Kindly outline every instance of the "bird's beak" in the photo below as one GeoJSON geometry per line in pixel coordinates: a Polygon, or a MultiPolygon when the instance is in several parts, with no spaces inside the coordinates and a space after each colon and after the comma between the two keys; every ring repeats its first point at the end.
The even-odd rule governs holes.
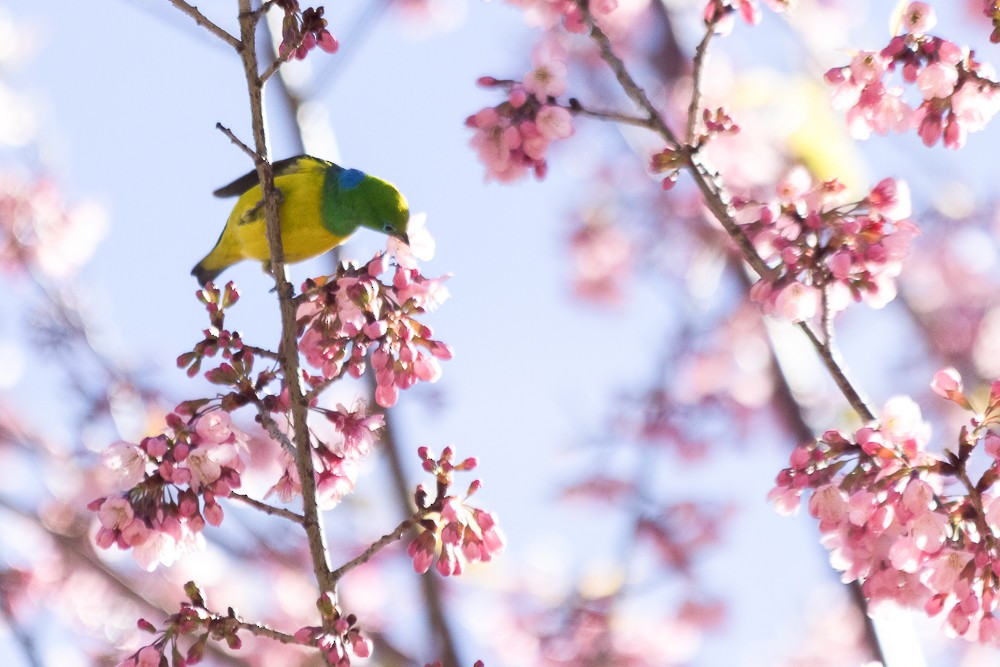
{"type": "Polygon", "coordinates": [[[410,244],[407,233],[405,232],[399,232],[392,235],[399,239],[409,247],[410,244]]]}

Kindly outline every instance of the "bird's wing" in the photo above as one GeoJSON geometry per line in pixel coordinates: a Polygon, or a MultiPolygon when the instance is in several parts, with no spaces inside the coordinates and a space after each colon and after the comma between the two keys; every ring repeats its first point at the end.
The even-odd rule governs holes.
{"type": "MultiPolygon", "coordinates": [[[[336,165],[327,161],[307,155],[300,155],[273,162],[272,166],[274,177],[296,173],[310,166],[321,166],[325,168],[336,165]]],[[[221,198],[239,196],[259,184],[259,178],[256,168],[226,185],[214,191],[213,195],[221,198]]]]}

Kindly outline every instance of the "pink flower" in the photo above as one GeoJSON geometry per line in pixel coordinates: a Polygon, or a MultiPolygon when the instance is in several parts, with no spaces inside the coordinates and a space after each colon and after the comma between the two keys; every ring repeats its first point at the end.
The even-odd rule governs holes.
{"type": "Polygon", "coordinates": [[[927,586],[932,590],[939,593],[948,593],[952,592],[961,573],[972,558],[972,553],[955,549],[942,550],[936,558],[928,562],[925,578],[927,586]]]}
{"type": "Polygon", "coordinates": [[[282,450],[282,455],[283,473],[279,479],[267,492],[264,497],[266,499],[273,494],[277,494],[278,498],[284,503],[289,503],[297,495],[301,493],[301,488],[298,474],[295,462],[286,450],[282,450]]]}
{"type": "Polygon", "coordinates": [[[111,445],[101,455],[101,462],[103,466],[113,477],[117,490],[123,491],[133,488],[145,478],[146,466],[149,461],[147,454],[139,446],[126,442],[120,441],[111,445]]]}
{"type": "Polygon", "coordinates": [[[1000,108],[1000,96],[993,87],[970,78],[964,81],[951,97],[951,106],[952,114],[960,121],[963,128],[969,132],[981,131],[1000,108]]]}
{"type": "Polygon", "coordinates": [[[109,497],[102,503],[98,512],[98,518],[102,526],[113,531],[119,531],[130,523],[131,523],[134,517],[134,512],[131,504],[126,498],[120,497],[109,497]]]}
{"type": "Polygon", "coordinates": [[[839,487],[831,484],[827,484],[815,490],[809,501],[809,509],[811,514],[820,520],[820,530],[829,530],[843,522],[847,515],[849,507],[847,497],[839,487]]]}
{"type": "Polygon", "coordinates": [[[540,101],[545,101],[550,97],[557,97],[564,94],[567,86],[566,81],[567,67],[564,61],[553,59],[536,63],[535,68],[524,77],[523,84],[525,91],[533,95],[540,101]]]}
{"type": "Polygon", "coordinates": [[[237,458],[237,454],[235,446],[231,444],[221,444],[217,445],[201,445],[192,450],[185,461],[186,467],[190,472],[191,478],[190,483],[195,492],[203,486],[210,486],[220,478],[223,472],[223,467],[232,467],[237,458]]]}
{"type": "Polygon", "coordinates": [[[925,100],[937,98],[946,98],[954,92],[958,78],[958,72],[954,67],[938,62],[925,66],[917,76],[917,85],[925,100]]]}
{"type": "Polygon", "coordinates": [[[808,171],[802,167],[796,167],[789,171],[777,184],[776,189],[779,201],[786,203],[794,202],[803,199],[812,186],[812,179],[808,171]]]}
{"type": "Polygon", "coordinates": [[[938,395],[954,402],[967,409],[971,408],[963,392],[962,380],[958,371],[953,366],[937,371],[934,376],[931,385],[932,390],[938,395]]]}
{"type": "MultiPolygon", "coordinates": [[[[387,243],[387,251],[395,257],[398,264],[406,268],[417,268],[417,260],[424,261],[430,261],[434,257],[436,249],[436,242],[426,227],[426,214],[422,213],[411,214],[407,229],[407,234],[409,241],[409,245],[394,237],[389,237],[387,243]]],[[[384,268],[373,276],[374,277],[384,272],[384,268]]]]}
{"type": "Polygon", "coordinates": [[[909,526],[914,545],[923,552],[927,554],[935,554],[942,548],[948,536],[949,519],[947,515],[931,511],[926,511],[912,519],[909,526]]]}
{"type": "Polygon", "coordinates": [[[567,138],[575,132],[570,112],[561,107],[550,105],[545,105],[536,114],[535,124],[541,136],[550,141],[567,138]]]}
{"type": "Polygon", "coordinates": [[[901,18],[901,24],[904,31],[914,34],[919,35],[926,33],[935,26],[937,21],[934,8],[924,2],[911,2],[907,8],[905,9],[901,18]]]}
{"type": "Polygon", "coordinates": [[[231,419],[228,413],[223,410],[212,410],[199,418],[195,424],[195,430],[205,444],[215,444],[225,442],[229,440],[233,432],[231,419]]]}
{"type": "Polygon", "coordinates": [[[868,197],[868,201],[872,210],[893,221],[898,221],[909,217],[911,213],[910,191],[905,181],[898,180],[891,178],[885,178],[872,190],[868,197]]]}
{"type": "Polygon", "coordinates": [[[418,574],[423,574],[427,572],[434,561],[437,542],[434,533],[425,530],[421,532],[413,539],[408,547],[407,552],[413,562],[414,571],[418,574]]]}
{"type": "Polygon", "coordinates": [[[919,570],[923,557],[923,553],[916,545],[913,539],[909,537],[906,537],[895,540],[889,550],[888,555],[893,567],[901,572],[914,573],[919,570]]]}
{"type": "Polygon", "coordinates": [[[162,653],[152,645],[140,649],[136,655],[136,667],[159,667],[162,659],[162,653]]]}
{"type": "Polygon", "coordinates": [[[342,446],[342,453],[349,458],[359,459],[368,455],[374,446],[376,434],[384,425],[384,418],[382,414],[367,415],[363,405],[354,411],[349,410],[342,404],[338,404],[336,410],[327,413],[327,417],[337,428],[344,438],[342,446]]]}
{"type": "Polygon", "coordinates": [[[914,122],[918,124],[918,133],[925,145],[929,147],[934,145],[941,137],[943,128],[941,113],[930,110],[925,102],[913,117],[914,122]]]}
{"type": "Polygon", "coordinates": [[[774,314],[792,322],[801,322],[815,317],[818,312],[820,303],[820,292],[814,287],[797,282],[791,282],[783,288],[778,293],[774,301],[774,314]]]}
{"type": "Polygon", "coordinates": [[[913,447],[913,451],[907,451],[907,455],[916,455],[916,450],[923,447],[929,439],[930,433],[930,425],[922,420],[919,406],[910,398],[906,396],[898,396],[890,399],[886,402],[880,414],[881,430],[891,441],[901,446],[913,447]]]}

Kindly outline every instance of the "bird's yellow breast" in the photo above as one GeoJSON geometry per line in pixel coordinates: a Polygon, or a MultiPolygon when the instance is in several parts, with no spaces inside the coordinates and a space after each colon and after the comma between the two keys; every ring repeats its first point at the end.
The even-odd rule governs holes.
{"type": "MultiPolygon", "coordinates": [[[[324,227],[321,214],[324,179],[324,169],[312,169],[275,177],[275,185],[281,194],[279,213],[285,261],[296,262],[322,254],[344,241],[346,237],[333,234],[324,227]]],[[[241,195],[228,219],[220,246],[232,246],[217,248],[224,254],[233,254],[248,259],[267,261],[270,256],[265,230],[263,208],[260,204],[262,193],[261,187],[257,185],[241,195]]]]}

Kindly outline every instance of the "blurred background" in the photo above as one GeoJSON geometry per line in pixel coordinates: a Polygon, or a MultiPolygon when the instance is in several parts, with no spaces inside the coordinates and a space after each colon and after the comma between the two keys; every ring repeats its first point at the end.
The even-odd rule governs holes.
{"type": "MultiPolygon", "coordinates": [[[[425,319],[456,352],[438,383],[406,391],[391,415],[392,436],[412,485],[421,480],[417,446],[479,457],[477,505],[496,511],[509,544],[501,559],[438,584],[449,634],[464,666],[481,657],[489,665],[853,665],[867,661],[862,616],[827,560],[810,516],[779,517],[764,499],[803,431],[857,425],[797,329],[763,320],[746,296],[746,277],[688,183],[666,193],[645,171],[657,143],[640,132],[577,117],[575,137],[552,147],[545,179],[488,183],[464,120],[502,95],[475,85],[480,76],[520,79],[530,70],[533,46],[556,38],[529,11],[545,3],[450,0],[342,0],[325,8],[341,50],[289,65],[266,92],[272,157],[307,152],[393,181],[426,220],[438,248],[424,275],[449,274],[450,301],[425,319]]],[[[164,414],[181,400],[215,394],[204,378],[189,379],[174,364],[208,325],[189,270],[213,245],[233,203],[210,194],[253,166],[214,126],[219,122],[250,142],[247,94],[238,57],[165,1],[43,2],[0,0],[0,471],[1,663],[8,664],[113,665],[145,642],[134,630],[137,616],[157,621],[176,607],[181,583],[195,578],[216,604],[293,631],[312,618],[311,579],[299,533],[242,507],[226,506],[227,524],[209,532],[207,549],[147,575],[125,554],[90,547],[95,521],[84,505],[98,495],[92,470],[106,445],[159,432],[164,414]]],[[[706,105],[726,105],[743,131],[717,145],[711,156],[733,188],[766,197],[790,166],[803,163],[824,179],[837,175],[861,194],[887,175],[908,180],[922,237],[904,271],[900,299],[879,312],[858,305],[837,318],[846,363],[876,405],[899,393],[918,399],[942,440],[955,432],[955,420],[926,389],[935,369],[956,364],[972,386],[1000,375],[996,344],[997,232],[994,213],[996,127],[975,135],[960,152],[926,147],[910,134],[854,143],[829,105],[822,72],[848,61],[853,49],[885,46],[894,2],[801,1],[795,12],[744,25],[714,44],[705,81],[706,105]]],[[[441,658],[442,628],[425,619],[427,589],[409,569],[404,541],[344,580],[343,602],[377,638],[372,665],[421,664],[441,658]]],[[[634,74],[669,117],[682,118],[703,2],[621,0],[607,27],[634,74]]],[[[371,459],[354,494],[329,515],[332,551],[342,562],[397,524],[402,512],[382,452],[371,459]]],[[[933,622],[887,611],[878,620],[883,647],[892,665],[995,665],[997,653],[946,639],[933,622]]],[[[279,327],[271,280],[251,262],[226,271],[244,296],[226,320],[249,341],[272,346],[279,327]]],[[[571,63],[568,95],[600,109],[630,109],[585,37],[561,35],[571,63]]],[[[937,33],[992,56],[978,1],[941,5],[937,33]]],[[[306,654],[259,640],[243,651],[216,650],[206,664],[305,664],[306,654]]],[[[344,247],[342,256],[366,262],[385,240],[362,231],[344,247]]],[[[246,491],[263,494],[277,470],[263,453],[247,476],[246,491]]],[[[293,283],[333,270],[327,256],[291,268],[293,283]]],[[[214,21],[235,32],[234,2],[201,7],[214,21]]],[[[365,385],[340,383],[327,401],[354,404],[365,385]]]]}

